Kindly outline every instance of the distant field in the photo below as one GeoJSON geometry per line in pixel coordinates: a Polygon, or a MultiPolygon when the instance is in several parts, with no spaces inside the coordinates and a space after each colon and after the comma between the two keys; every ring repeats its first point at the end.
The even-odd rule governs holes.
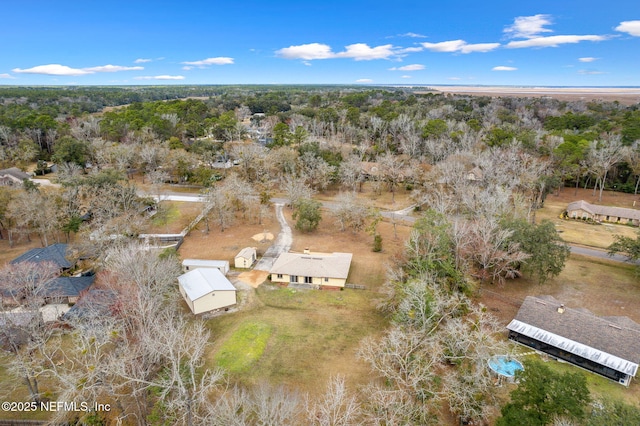
{"type": "Polygon", "coordinates": [[[505,86],[429,86],[439,92],[484,96],[529,97],[547,97],[567,101],[578,101],[582,100],[587,101],[599,100],[612,102],[617,101],[625,105],[632,105],[640,102],[640,88],[591,88],[587,87],[583,88],[573,87],[564,88],[548,87],[527,87],[505,86]]]}

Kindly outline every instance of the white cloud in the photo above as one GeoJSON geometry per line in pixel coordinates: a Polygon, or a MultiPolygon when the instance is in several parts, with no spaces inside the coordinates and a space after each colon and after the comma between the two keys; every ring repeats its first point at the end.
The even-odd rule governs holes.
{"type": "Polygon", "coordinates": [[[426,66],[419,64],[410,64],[412,65],[408,65],[400,67],[394,67],[389,69],[389,70],[394,71],[413,71],[424,70],[426,66]]]}
{"type": "Polygon", "coordinates": [[[153,60],[151,59],[143,58],[139,58],[134,61],[134,63],[145,63],[150,62],[153,60]]]}
{"type": "Polygon", "coordinates": [[[144,68],[140,66],[129,67],[114,65],[108,65],[92,67],[88,67],[79,69],[69,67],[64,65],[56,64],[51,64],[47,65],[41,65],[26,69],[15,68],[12,72],[21,73],[66,76],[78,76],[103,72],[137,71],[139,70],[143,70],[144,68]]]}
{"type": "Polygon", "coordinates": [[[515,71],[519,68],[507,66],[497,66],[493,68],[492,67],[492,71],[515,71]]]}
{"type": "Polygon", "coordinates": [[[504,29],[504,33],[513,38],[534,38],[541,33],[548,32],[552,32],[552,30],[543,27],[551,24],[550,16],[545,14],[538,14],[531,16],[524,16],[516,17],[513,24],[504,29]]]}
{"type": "Polygon", "coordinates": [[[427,37],[421,34],[410,32],[406,32],[408,33],[400,34],[399,33],[399,37],[403,37],[418,38],[425,38],[427,37]]]}
{"type": "Polygon", "coordinates": [[[372,83],[373,81],[372,79],[362,78],[364,79],[360,79],[356,80],[356,83],[372,83]]]}
{"type": "Polygon", "coordinates": [[[448,41],[433,43],[426,42],[421,44],[425,49],[437,52],[459,52],[465,54],[475,52],[488,52],[499,47],[501,43],[486,43],[470,44],[463,40],[451,40],[448,41]]]}
{"type": "Polygon", "coordinates": [[[16,78],[7,73],[3,73],[1,74],[0,75],[0,79],[14,79],[16,78]]]}
{"type": "Polygon", "coordinates": [[[595,75],[606,74],[606,72],[594,70],[580,70],[579,69],[578,74],[585,75],[595,75]]]}
{"type": "Polygon", "coordinates": [[[87,68],[83,68],[84,71],[95,72],[109,72],[130,71],[144,70],[144,67],[138,66],[130,67],[110,65],[103,65],[105,66],[91,67],[87,68]]]}
{"type": "Polygon", "coordinates": [[[58,64],[49,64],[47,65],[41,65],[26,69],[14,68],[16,69],[11,70],[16,73],[37,74],[53,75],[64,76],[77,76],[91,74],[94,72],[81,69],[77,69],[62,65],[58,64]]]}
{"type": "Polygon", "coordinates": [[[422,47],[408,47],[410,48],[405,48],[399,49],[395,52],[398,54],[410,53],[419,52],[423,51],[425,49],[422,47]]]}
{"type": "Polygon", "coordinates": [[[277,56],[286,59],[293,59],[312,60],[342,58],[350,58],[358,61],[365,60],[386,59],[396,54],[393,45],[390,44],[372,47],[364,43],[358,43],[345,46],[345,51],[334,53],[329,45],[318,43],[311,43],[279,49],[275,52],[277,56]]]}
{"type": "Polygon", "coordinates": [[[233,64],[235,59],[228,57],[215,57],[213,58],[208,58],[203,60],[195,61],[188,61],[182,62],[182,64],[189,65],[198,66],[221,65],[233,64]]]}
{"type": "Polygon", "coordinates": [[[276,55],[282,58],[289,59],[301,59],[305,60],[326,59],[332,58],[335,56],[331,49],[331,47],[325,44],[317,43],[312,43],[295,46],[280,49],[276,51],[276,55]]]}
{"type": "Polygon", "coordinates": [[[455,52],[460,50],[466,43],[465,41],[461,40],[450,40],[452,41],[447,41],[436,43],[430,43],[428,42],[422,43],[422,46],[428,50],[439,52],[455,52]]]}
{"type": "Polygon", "coordinates": [[[500,46],[500,43],[479,43],[477,44],[465,44],[461,49],[461,53],[484,52],[488,52],[494,50],[500,46]]]}
{"type": "Polygon", "coordinates": [[[194,68],[193,66],[183,66],[182,69],[186,71],[188,71],[194,68]]]}
{"type": "Polygon", "coordinates": [[[600,58],[590,57],[582,57],[577,59],[581,62],[588,63],[598,60],[600,58]]]}
{"type": "Polygon", "coordinates": [[[375,47],[370,47],[364,43],[357,43],[346,46],[344,52],[337,53],[336,57],[352,58],[357,61],[366,60],[385,59],[393,55],[393,45],[389,44],[375,47]]]}
{"type": "Polygon", "coordinates": [[[404,79],[409,79],[413,77],[409,75],[404,75],[400,77],[404,79]]]}
{"type": "Polygon", "coordinates": [[[583,41],[592,41],[594,42],[607,40],[608,36],[594,35],[556,35],[558,36],[541,37],[533,38],[526,40],[509,42],[506,46],[508,48],[523,48],[536,47],[540,48],[549,47],[557,47],[562,44],[574,44],[583,41]]]}
{"type": "Polygon", "coordinates": [[[184,76],[178,75],[174,76],[170,75],[159,75],[157,76],[146,76],[134,77],[134,79],[139,80],[184,80],[185,78],[184,76]]]}
{"type": "Polygon", "coordinates": [[[303,61],[302,63],[306,66],[312,66],[311,62],[309,61],[303,61]]]}
{"type": "Polygon", "coordinates": [[[640,20],[634,20],[632,21],[624,21],[619,24],[615,29],[616,31],[628,33],[630,35],[640,37],[640,20]]]}

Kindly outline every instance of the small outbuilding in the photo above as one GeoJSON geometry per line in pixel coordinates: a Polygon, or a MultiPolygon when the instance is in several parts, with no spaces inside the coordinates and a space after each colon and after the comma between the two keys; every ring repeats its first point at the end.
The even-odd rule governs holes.
{"type": "Polygon", "coordinates": [[[229,261],[221,260],[212,260],[190,259],[184,259],[182,262],[182,266],[183,272],[187,272],[196,269],[200,268],[217,269],[225,275],[229,272],[229,261]]]}
{"type": "Polygon", "coordinates": [[[197,268],[178,277],[179,285],[179,290],[191,310],[195,314],[199,314],[235,305],[236,303],[236,289],[233,285],[218,269],[212,268],[197,268]]]}
{"type": "Polygon", "coordinates": [[[255,262],[257,258],[257,249],[254,247],[246,247],[239,252],[235,257],[235,268],[250,268],[255,262]]]}
{"type": "Polygon", "coordinates": [[[600,375],[624,385],[629,386],[632,377],[636,375],[640,361],[640,325],[626,317],[599,317],[584,309],[569,308],[551,296],[543,296],[537,297],[527,296],[516,316],[507,327],[510,339],[556,358],[570,363],[600,375]]]}

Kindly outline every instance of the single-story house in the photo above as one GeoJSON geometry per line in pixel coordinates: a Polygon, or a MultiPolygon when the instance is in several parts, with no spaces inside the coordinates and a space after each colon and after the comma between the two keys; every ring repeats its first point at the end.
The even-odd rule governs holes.
{"type": "Polygon", "coordinates": [[[344,287],[348,276],[352,257],[352,253],[311,253],[305,250],[305,253],[283,253],[278,257],[270,270],[271,278],[272,282],[287,284],[305,284],[314,288],[338,289],[344,287]]]}
{"type": "Polygon", "coordinates": [[[32,176],[15,167],[11,168],[5,169],[0,170],[0,186],[14,186],[21,185],[25,179],[28,179],[32,176]]]}
{"type": "Polygon", "coordinates": [[[616,207],[597,205],[591,204],[583,200],[569,203],[567,210],[567,217],[575,219],[588,219],[600,222],[609,222],[636,225],[634,226],[640,226],[640,210],[629,208],[616,207]]]}
{"type": "Polygon", "coordinates": [[[15,264],[25,262],[31,262],[35,263],[46,262],[51,262],[57,265],[61,271],[71,269],[73,265],[67,258],[68,250],[68,244],[56,243],[43,248],[35,248],[28,251],[10,261],[11,264],[15,264]]]}
{"type": "Polygon", "coordinates": [[[235,257],[235,268],[250,268],[255,262],[257,258],[257,249],[254,247],[246,247],[239,252],[235,257]]]}
{"type": "Polygon", "coordinates": [[[79,299],[61,318],[65,321],[75,321],[92,318],[97,316],[102,317],[111,315],[117,310],[118,296],[116,292],[109,290],[99,289],[92,287],[85,293],[79,299]]]}
{"type": "Polygon", "coordinates": [[[515,318],[508,325],[509,339],[585,369],[627,386],[636,374],[640,363],[640,325],[626,317],[599,317],[584,309],[569,308],[551,296],[542,296],[538,297],[528,296],[521,306],[515,318]]]}
{"type": "Polygon", "coordinates": [[[467,172],[466,179],[469,181],[474,182],[478,182],[484,180],[484,172],[477,166],[467,172]]]}
{"type": "Polygon", "coordinates": [[[44,284],[40,294],[44,299],[46,303],[60,303],[75,304],[78,300],[93,284],[95,280],[94,274],[89,276],[71,277],[58,277],[44,284]]]}
{"type": "Polygon", "coordinates": [[[42,320],[40,313],[36,311],[24,311],[20,312],[0,312],[0,348],[9,351],[14,351],[29,340],[29,335],[28,331],[32,322],[42,320]]]}
{"type": "Polygon", "coordinates": [[[229,271],[229,261],[221,260],[211,260],[189,259],[184,259],[182,262],[182,266],[183,272],[187,272],[194,269],[201,268],[214,268],[220,270],[225,276],[229,271]]]}
{"type": "Polygon", "coordinates": [[[194,314],[198,314],[214,310],[228,307],[236,304],[236,289],[230,281],[217,269],[198,268],[190,271],[178,277],[180,292],[194,314]]]}

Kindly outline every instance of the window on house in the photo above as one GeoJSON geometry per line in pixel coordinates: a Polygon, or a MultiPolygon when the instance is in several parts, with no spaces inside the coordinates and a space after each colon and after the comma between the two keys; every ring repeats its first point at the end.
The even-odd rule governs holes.
{"type": "Polygon", "coordinates": [[[304,283],[307,284],[312,284],[312,277],[307,276],[305,277],[304,278],[304,283]]]}
{"type": "Polygon", "coordinates": [[[325,277],[324,280],[324,282],[329,282],[329,278],[327,277],[325,277]]]}
{"type": "Polygon", "coordinates": [[[290,282],[293,283],[297,283],[298,281],[298,276],[294,275],[291,275],[290,278],[290,282]]]}
{"type": "Polygon", "coordinates": [[[277,278],[280,279],[284,278],[283,277],[283,274],[277,274],[277,278]]]}

